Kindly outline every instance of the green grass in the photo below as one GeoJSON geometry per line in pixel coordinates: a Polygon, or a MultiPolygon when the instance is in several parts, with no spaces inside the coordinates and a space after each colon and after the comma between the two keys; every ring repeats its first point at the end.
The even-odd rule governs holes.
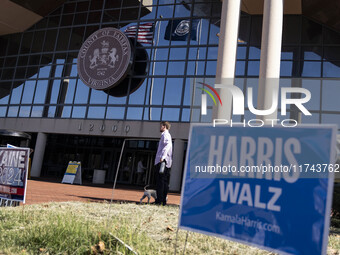
{"type": "MultiPolygon", "coordinates": [[[[117,241],[115,237],[117,237],[139,254],[173,254],[176,236],[176,229],[178,217],[178,207],[166,207],[146,205],[124,204],[115,204],[95,203],[66,202],[68,203],[53,203],[12,208],[0,208],[0,254],[133,254],[122,244],[117,241]],[[104,244],[105,248],[99,248],[99,244],[104,244]],[[107,218],[110,212],[111,217],[107,218]]],[[[268,252],[252,247],[216,238],[194,233],[189,233],[186,249],[186,254],[273,254],[268,252]]],[[[331,228],[328,253],[333,255],[340,254],[340,229],[331,228]]],[[[180,230],[179,234],[177,254],[182,254],[186,235],[186,231],[180,230]]]]}

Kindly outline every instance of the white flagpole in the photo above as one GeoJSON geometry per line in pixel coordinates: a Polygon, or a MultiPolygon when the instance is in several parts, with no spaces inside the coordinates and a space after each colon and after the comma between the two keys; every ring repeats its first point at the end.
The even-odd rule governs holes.
{"type": "Polygon", "coordinates": [[[195,67],[194,71],[194,75],[195,75],[193,79],[193,88],[191,104],[190,111],[190,123],[192,120],[193,113],[193,109],[195,98],[196,86],[195,88],[196,82],[196,77],[198,68],[199,50],[200,41],[201,37],[202,25],[202,18],[199,23],[199,29],[198,44],[196,56],[195,67]]]}
{"type": "Polygon", "coordinates": [[[149,98],[149,120],[152,120],[152,112],[151,108],[152,102],[153,91],[154,79],[155,63],[156,56],[158,43],[159,43],[159,35],[161,23],[161,21],[157,21],[155,27],[156,27],[158,23],[157,36],[157,38],[153,55],[152,60],[153,61],[152,68],[152,75],[150,87],[149,98]]]}

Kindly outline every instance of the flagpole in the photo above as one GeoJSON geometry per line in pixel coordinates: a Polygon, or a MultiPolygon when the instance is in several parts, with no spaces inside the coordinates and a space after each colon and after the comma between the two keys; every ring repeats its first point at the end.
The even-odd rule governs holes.
{"type": "Polygon", "coordinates": [[[196,82],[196,78],[198,67],[198,62],[197,64],[199,57],[199,48],[201,36],[202,26],[202,18],[199,23],[200,29],[199,28],[198,44],[196,56],[195,67],[194,71],[193,86],[192,98],[191,102],[190,113],[190,122],[192,121],[194,101],[195,99],[195,93],[196,89],[195,86],[196,82]]]}
{"type": "MultiPolygon", "coordinates": [[[[161,23],[161,21],[157,21],[155,27],[158,23],[157,34],[157,38],[155,46],[154,45],[155,49],[152,58],[153,63],[152,66],[152,75],[150,87],[149,96],[149,120],[152,120],[152,112],[151,108],[152,102],[153,91],[154,79],[155,63],[156,56],[158,43],[159,43],[159,35],[161,23]]],[[[162,16],[159,17],[162,18],[162,16]]]]}

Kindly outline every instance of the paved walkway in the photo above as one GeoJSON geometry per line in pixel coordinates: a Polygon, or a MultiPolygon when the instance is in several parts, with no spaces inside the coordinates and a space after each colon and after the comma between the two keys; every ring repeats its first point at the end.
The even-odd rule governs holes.
{"type": "MultiPolygon", "coordinates": [[[[72,201],[96,201],[100,202],[105,200],[110,201],[112,196],[112,189],[113,185],[109,185],[95,186],[91,184],[85,185],[74,185],[57,183],[57,182],[49,180],[28,180],[26,199],[26,204],[31,204],[51,202],[72,201]]],[[[139,202],[139,201],[143,194],[142,188],[136,189],[133,187],[119,187],[115,189],[113,196],[113,201],[139,202]]],[[[180,202],[180,194],[176,193],[169,193],[168,198],[168,204],[178,205],[180,202]]],[[[147,197],[142,201],[147,203],[147,197]]],[[[154,202],[153,198],[151,198],[150,202],[154,202]]]]}

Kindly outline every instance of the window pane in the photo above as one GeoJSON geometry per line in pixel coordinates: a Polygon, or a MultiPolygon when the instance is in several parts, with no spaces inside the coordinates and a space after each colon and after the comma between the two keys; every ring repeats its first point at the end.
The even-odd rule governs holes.
{"type": "Polygon", "coordinates": [[[89,87],[84,84],[80,79],[78,79],[77,88],[75,96],[75,101],[74,99],[75,104],[82,104],[87,103],[88,99],[89,89],[89,87]]]}
{"type": "Polygon", "coordinates": [[[302,59],[307,60],[321,60],[322,52],[322,48],[320,47],[314,46],[312,47],[302,47],[301,49],[302,59]]]}
{"type": "Polygon", "coordinates": [[[322,93],[322,108],[323,110],[336,111],[340,111],[339,101],[340,89],[340,81],[338,80],[323,80],[322,93]]]}
{"type": "Polygon", "coordinates": [[[245,74],[245,63],[247,62],[243,61],[237,61],[236,64],[236,71],[235,75],[240,76],[244,76],[245,74]]]}
{"type": "Polygon", "coordinates": [[[163,108],[162,120],[167,121],[178,121],[179,119],[179,115],[180,109],[174,108],[163,108]]]}
{"type": "Polygon", "coordinates": [[[7,107],[0,107],[0,117],[5,117],[7,109],[7,107]]]}
{"type": "Polygon", "coordinates": [[[182,116],[181,121],[184,122],[189,122],[190,120],[190,109],[185,109],[187,108],[183,109],[182,110],[182,116]]]}
{"type": "Polygon", "coordinates": [[[21,85],[17,87],[12,90],[11,100],[11,104],[19,104],[20,102],[21,97],[23,88],[23,85],[21,85]]]}
{"type": "Polygon", "coordinates": [[[248,75],[253,76],[259,76],[260,62],[261,61],[248,61],[248,75]]]}
{"type": "Polygon", "coordinates": [[[90,119],[103,119],[105,114],[105,107],[89,107],[88,114],[87,118],[90,119]]]}
{"type": "Polygon", "coordinates": [[[169,62],[168,69],[168,75],[184,75],[185,67],[185,62],[169,62]]]}
{"type": "Polygon", "coordinates": [[[31,81],[30,80],[25,82],[24,91],[22,99],[22,103],[29,103],[31,104],[33,100],[33,96],[36,82],[35,80],[31,81]]]}
{"type": "Polygon", "coordinates": [[[143,112],[143,108],[129,107],[127,113],[127,119],[130,120],[142,120],[143,112]]]}
{"type": "Polygon", "coordinates": [[[280,72],[280,76],[292,76],[292,72],[293,62],[291,61],[281,61],[280,72]]]}
{"type": "Polygon", "coordinates": [[[321,116],[317,113],[312,113],[312,115],[311,116],[307,116],[303,114],[301,114],[301,122],[304,123],[317,123],[321,122],[319,120],[319,116],[321,116]]]}
{"type": "Polygon", "coordinates": [[[45,107],[41,106],[34,106],[32,109],[31,117],[42,117],[43,112],[43,108],[45,107]]]}
{"type": "Polygon", "coordinates": [[[46,93],[48,85],[48,81],[46,80],[38,80],[37,87],[35,94],[34,103],[37,104],[41,103],[45,103],[46,93]]]}
{"type": "Polygon", "coordinates": [[[104,91],[100,91],[93,89],[91,89],[91,93],[90,102],[92,104],[106,104],[107,100],[107,96],[108,96],[104,91]]]}
{"type": "Polygon", "coordinates": [[[320,91],[321,81],[318,79],[315,80],[311,79],[302,79],[302,87],[308,89],[311,93],[311,100],[309,100],[309,102],[302,104],[309,110],[319,110],[320,108],[320,91]]]}
{"type": "Polygon", "coordinates": [[[57,80],[59,79],[53,81],[53,86],[52,88],[50,102],[53,103],[57,103],[57,101],[59,93],[60,86],[61,80],[57,80]]]}
{"type": "Polygon", "coordinates": [[[145,79],[142,85],[136,91],[131,94],[130,93],[129,100],[129,104],[144,104],[145,97],[145,93],[147,81],[147,79],[145,79]]]}
{"type": "Polygon", "coordinates": [[[40,69],[39,74],[39,78],[48,78],[50,74],[51,66],[46,66],[41,68],[40,69]]]}
{"type": "Polygon", "coordinates": [[[107,110],[106,119],[116,119],[121,120],[119,119],[124,119],[125,107],[108,107],[107,110]]]}
{"type": "Polygon", "coordinates": [[[246,52],[247,48],[245,47],[238,46],[237,49],[237,59],[246,59],[246,52]]]}
{"type": "Polygon", "coordinates": [[[149,120],[149,116],[150,112],[148,111],[151,111],[151,120],[154,121],[159,121],[160,119],[161,112],[161,108],[150,108],[152,109],[145,108],[144,115],[144,120],[149,120]]]}
{"type": "Polygon", "coordinates": [[[183,83],[183,79],[181,78],[168,78],[166,87],[164,103],[166,105],[180,105],[181,103],[181,99],[183,83]]]}
{"type": "Polygon", "coordinates": [[[54,118],[55,116],[56,107],[54,106],[50,106],[48,110],[48,117],[50,118],[54,118]]]}
{"type": "Polygon", "coordinates": [[[155,105],[161,105],[163,100],[163,96],[164,86],[165,79],[163,78],[155,78],[154,81],[153,89],[152,94],[152,104],[155,105]]]}
{"type": "Polygon", "coordinates": [[[323,67],[323,77],[340,77],[340,62],[324,62],[323,67]]]}
{"type": "Polygon", "coordinates": [[[261,52],[260,48],[256,47],[251,47],[253,46],[249,47],[249,59],[260,59],[261,52]]]}
{"type": "Polygon", "coordinates": [[[67,86],[67,91],[65,101],[65,103],[71,103],[73,102],[75,87],[76,80],[74,79],[64,79],[63,86],[67,86]]]}
{"type": "Polygon", "coordinates": [[[71,111],[71,107],[69,106],[65,106],[64,108],[63,106],[62,118],[70,118],[71,111]]]}
{"type": "Polygon", "coordinates": [[[29,117],[30,115],[31,107],[29,106],[21,106],[20,109],[19,113],[19,117],[29,117]]]}
{"type": "Polygon", "coordinates": [[[302,61],[303,67],[302,76],[305,77],[320,77],[321,75],[321,63],[319,62],[314,62],[304,61],[303,63],[302,61]]]}
{"type": "Polygon", "coordinates": [[[8,110],[8,117],[17,117],[19,108],[18,106],[12,106],[14,107],[9,107],[8,110]]]}
{"type": "Polygon", "coordinates": [[[338,114],[322,114],[322,119],[321,123],[337,124],[339,129],[340,125],[340,115],[338,114]]]}
{"type": "Polygon", "coordinates": [[[85,118],[86,108],[87,107],[73,107],[72,114],[72,118],[85,118]]]}

